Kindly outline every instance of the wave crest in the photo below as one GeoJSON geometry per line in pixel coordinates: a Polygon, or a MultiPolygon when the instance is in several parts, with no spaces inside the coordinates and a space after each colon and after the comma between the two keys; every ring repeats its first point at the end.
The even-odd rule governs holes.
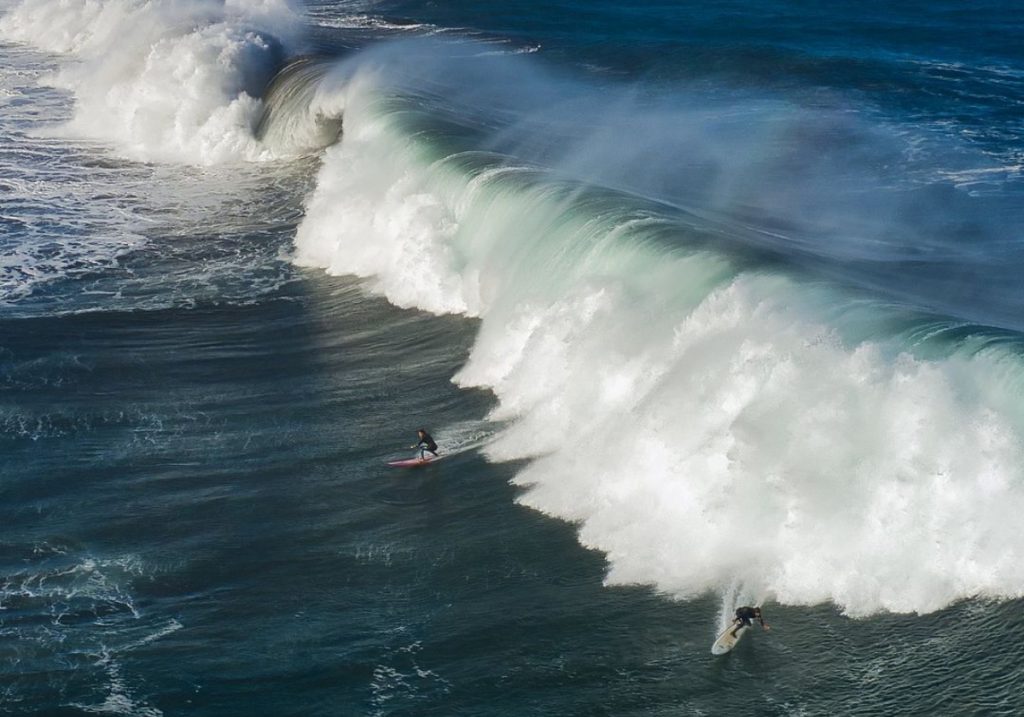
{"type": "Polygon", "coordinates": [[[645,583],[679,597],[738,589],[791,604],[836,603],[849,615],[933,611],[968,596],[1017,597],[1024,595],[1024,551],[1017,546],[1014,518],[1024,507],[1024,418],[1010,400],[1024,380],[1018,347],[992,343],[970,331],[948,340],[928,329],[937,322],[810,276],[767,255],[733,250],[716,223],[622,194],[592,189],[494,155],[457,149],[449,131],[430,132],[368,72],[347,85],[345,140],[328,151],[295,244],[298,263],[368,277],[372,287],[399,305],[480,317],[478,339],[456,383],[490,388],[499,400],[492,417],[504,426],[486,452],[494,460],[530,459],[518,476],[525,505],[578,524],[581,542],[608,554],[610,583],[645,583]]]}

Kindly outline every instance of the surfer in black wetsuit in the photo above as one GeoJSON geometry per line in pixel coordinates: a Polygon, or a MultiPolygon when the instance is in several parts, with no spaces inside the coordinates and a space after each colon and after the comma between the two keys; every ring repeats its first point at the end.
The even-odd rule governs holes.
{"type": "Polygon", "coordinates": [[[432,454],[434,458],[438,457],[437,448],[437,444],[427,431],[421,428],[416,431],[420,442],[411,447],[420,449],[420,460],[426,460],[426,453],[428,452],[432,454]]]}
{"type": "Polygon", "coordinates": [[[765,631],[770,629],[763,617],[762,609],[758,607],[743,606],[736,609],[734,623],[735,626],[732,632],[734,638],[739,630],[745,626],[752,626],[752,619],[757,619],[765,631]]]}

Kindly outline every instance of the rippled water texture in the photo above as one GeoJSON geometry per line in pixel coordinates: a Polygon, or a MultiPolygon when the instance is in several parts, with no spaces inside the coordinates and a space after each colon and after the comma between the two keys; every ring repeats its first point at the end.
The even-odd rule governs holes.
{"type": "Polygon", "coordinates": [[[593,3],[327,2],[0,0],[0,715],[768,715],[1017,714],[1024,711],[1020,610],[1024,573],[1018,516],[1024,508],[1021,310],[1021,25],[1009,4],[933,2],[867,10],[862,5],[593,3]],[[713,658],[709,646],[738,604],[763,604],[772,631],[752,630],[729,656],[713,658]],[[409,455],[419,426],[436,437],[445,461],[409,471],[385,465],[409,455]]]}

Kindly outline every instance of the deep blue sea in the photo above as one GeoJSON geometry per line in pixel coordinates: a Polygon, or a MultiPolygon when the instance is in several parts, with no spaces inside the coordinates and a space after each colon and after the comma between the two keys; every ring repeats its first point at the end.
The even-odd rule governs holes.
{"type": "Polygon", "coordinates": [[[0,0],[0,715],[583,717],[894,715],[1020,715],[1024,709],[1024,133],[1024,15],[1018,2],[924,2],[465,0],[0,0]],[[726,657],[711,656],[711,644],[738,605],[762,605],[772,631],[754,630],[726,657]],[[386,466],[409,457],[421,426],[438,440],[443,461],[411,471],[386,466]]]}

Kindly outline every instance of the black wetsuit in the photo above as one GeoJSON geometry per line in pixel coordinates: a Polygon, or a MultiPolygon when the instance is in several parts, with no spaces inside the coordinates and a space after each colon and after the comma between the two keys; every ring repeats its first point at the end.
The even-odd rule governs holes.
{"type": "Polygon", "coordinates": [[[739,607],[735,613],[736,617],[743,625],[748,626],[752,625],[752,619],[758,619],[762,625],[764,624],[763,617],[752,607],[739,607]]]}
{"type": "Polygon", "coordinates": [[[436,457],[438,455],[436,451],[438,447],[435,441],[426,431],[422,432],[422,437],[417,445],[420,450],[421,458],[425,458],[425,452],[429,452],[436,457]]]}

